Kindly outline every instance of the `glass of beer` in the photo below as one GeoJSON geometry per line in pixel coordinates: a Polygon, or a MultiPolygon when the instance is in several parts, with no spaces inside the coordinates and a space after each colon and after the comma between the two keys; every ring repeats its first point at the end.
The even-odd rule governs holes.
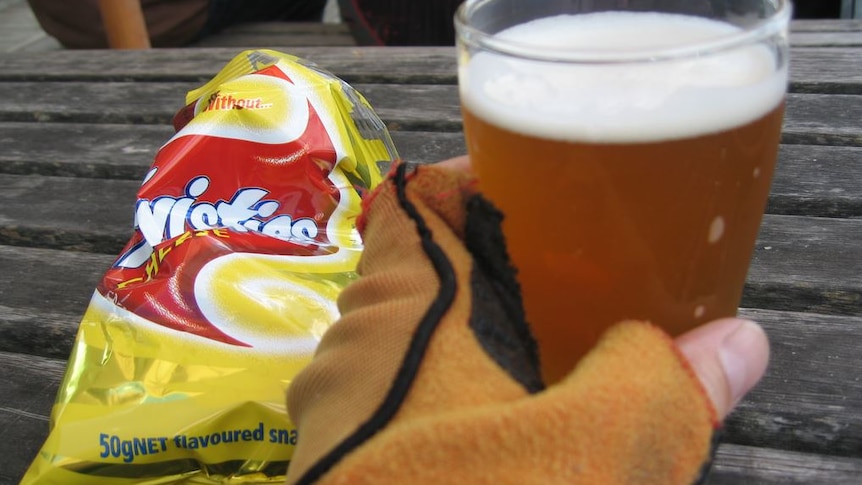
{"type": "Polygon", "coordinates": [[[637,0],[562,1],[558,0],[466,0],[456,15],[460,95],[468,150],[481,192],[504,213],[503,230],[521,288],[526,316],[538,344],[543,377],[550,385],[567,375],[610,325],[629,319],[649,321],[676,335],[713,319],[736,315],[777,158],[788,75],[787,30],[792,8],[787,0],[637,0]]]}

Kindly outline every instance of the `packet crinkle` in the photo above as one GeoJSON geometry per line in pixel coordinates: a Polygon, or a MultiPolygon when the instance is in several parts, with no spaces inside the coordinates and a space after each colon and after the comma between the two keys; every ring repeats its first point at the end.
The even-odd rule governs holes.
{"type": "Polygon", "coordinates": [[[379,163],[397,158],[389,134],[366,100],[346,83],[306,61],[274,51],[256,50],[241,53],[207,84],[187,94],[187,105],[173,118],[177,133],[160,149],[138,193],[133,236],[96,289],[82,321],[52,413],[50,434],[25,476],[22,484],[265,483],[282,482],[298,435],[285,410],[284,393],[294,375],[309,361],[321,335],[338,316],[335,300],[341,289],[352,280],[362,245],[354,224],[363,194],[382,179],[379,163]]]}

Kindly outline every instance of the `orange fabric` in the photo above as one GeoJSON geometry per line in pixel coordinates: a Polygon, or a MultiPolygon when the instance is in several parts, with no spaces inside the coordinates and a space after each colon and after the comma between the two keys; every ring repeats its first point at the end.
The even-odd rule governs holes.
{"type": "MultiPolygon", "coordinates": [[[[453,302],[436,328],[408,393],[384,428],[336,460],[317,484],[405,483],[414,484],[466,483],[537,483],[689,485],[695,481],[708,457],[717,420],[704,391],[676,350],[671,339],[659,329],[642,322],[624,322],[611,329],[597,346],[562,383],[531,395],[485,353],[470,328],[472,257],[461,242],[466,178],[435,168],[422,167],[407,183],[407,199],[414,205],[456,271],[457,291],[453,302]]],[[[391,179],[378,188],[364,215],[365,252],[359,267],[361,278],[344,291],[339,301],[342,317],[323,338],[313,362],[293,381],[288,398],[289,411],[299,430],[299,442],[288,472],[288,483],[302,483],[304,475],[371,417],[386,399],[419,323],[442,287],[432,261],[426,256],[415,222],[406,216],[391,179]]]]}

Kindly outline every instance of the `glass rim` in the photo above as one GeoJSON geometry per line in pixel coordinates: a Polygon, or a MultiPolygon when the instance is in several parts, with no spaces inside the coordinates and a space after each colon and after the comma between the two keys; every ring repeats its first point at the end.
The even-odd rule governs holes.
{"type": "Polygon", "coordinates": [[[790,0],[776,0],[777,9],[772,15],[738,31],[704,41],[694,42],[680,46],[642,49],[623,52],[601,52],[586,50],[552,48],[496,38],[492,34],[468,24],[470,14],[489,2],[495,0],[465,0],[456,11],[454,19],[457,42],[492,51],[496,53],[527,60],[564,63],[597,64],[609,64],[647,62],[680,59],[720,52],[756,43],[774,36],[786,30],[792,16],[792,4],[790,0]]]}

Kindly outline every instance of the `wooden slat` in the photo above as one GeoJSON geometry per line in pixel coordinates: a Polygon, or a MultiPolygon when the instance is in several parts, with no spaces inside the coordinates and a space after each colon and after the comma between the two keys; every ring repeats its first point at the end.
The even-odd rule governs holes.
{"type": "MultiPolygon", "coordinates": [[[[157,151],[175,132],[169,125],[138,125],[57,123],[0,122],[0,138],[4,146],[0,153],[0,173],[142,180],[157,151]]],[[[430,163],[465,153],[463,133],[402,132],[390,133],[401,157],[406,160],[419,163],[430,163]]]]}
{"type": "MultiPolygon", "coordinates": [[[[862,237],[862,220],[842,220],[780,216],[766,216],[756,249],[742,303],[745,307],[817,312],[827,314],[862,315],[862,255],[859,250],[848,247],[845,242],[862,237]]],[[[127,240],[125,225],[131,223],[131,215],[119,210],[113,217],[123,222],[111,237],[98,234],[77,237],[72,241],[80,248],[82,240],[97,240],[91,246],[105,250],[98,254],[40,249],[32,246],[64,247],[66,228],[44,228],[53,225],[75,226],[61,217],[18,229],[18,233],[37,234],[24,241],[12,239],[6,226],[0,231],[4,242],[31,247],[0,246],[0,292],[2,304],[9,309],[0,315],[0,321],[37,333],[41,326],[55,328],[53,321],[65,326],[83,311],[96,284],[127,240]],[[51,303],[49,308],[42,308],[46,301],[51,303]]],[[[41,347],[51,348],[50,342],[33,336],[5,343],[13,346],[20,345],[30,352],[39,353],[41,347]]]]}
{"type": "Polygon", "coordinates": [[[862,146],[862,126],[859,122],[862,117],[862,96],[811,94],[790,94],[787,98],[787,108],[782,139],[782,143],[843,146],[862,146]]]}
{"type": "MultiPolygon", "coordinates": [[[[138,180],[40,176],[0,174],[0,201],[2,205],[0,224],[0,237],[7,244],[76,249],[93,252],[113,253],[119,249],[117,245],[125,242],[131,231],[138,180]],[[108,246],[85,246],[100,243],[108,246]]],[[[818,217],[796,218],[785,215],[828,216],[835,211],[846,217],[859,217],[862,191],[853,176],[859,172],[858,164],[843,183],[830,183],[841,176],[841,165],[823,170],[821,174],[832,171],[832,175],[825,175],[821,178],[830,180],[810,193],[799,194],[803,171],[790,172],[791,168],[802,169],[806,167],[791,167],[789,161],[787,167],[781,167],[775,181],[771,205],[782,209],[772,218],[781,218],[782,224],[813,224],[811,231],[813,238],[825,230],[819,227],[820,221],[818,217]],[[834,190],[838,190],[840,198],[836,198],[834,190]],[[810,209],[822,208],[820,212],[810,209]]],[[[862,223],[862,219],[824,219],[821,223],[836,226],[847,224],[847,236],[852,236],[857,222],[862,223]]],[[[815,179],[807,182],[817,184],[815,179]]]]}
{"type": "Polygon", "coordinates": [[[845,458],[732,445],[720,445],[718,450],[712,472],[704,485],[858,485],[862,469],[862,458],[845,458]]]}
{"type": "Polygon", "coordinates": [[[862,32],[795,32],[790,35],[790,45],[794,47],[857,47],[862,46],[862,32]]]}
{"type": "MultiPolygon", "coordinates": [[[[47,294],[39,308],[22,308],[15,306],[0,305],[0,324],[4,327],[0,333],[3,339],[0,343],[0,351],[17,352],[25,355],[66,359],[70,353],[78,327],[90,298],[85,298],[75,302],[75,306],[83,309],[63,312],[60,307],[63,302],[49,297],[53,293],[37,287],[30,286],[31,291],[47,294]]],[[[88,288],[91,295],[102,275],[101,273],[90,278],[86,278],[80,283],[90,283],[90,286],[81,286],[69,292],[78,295],[88,288]]],[[[63,277],[57,281],[67,281],[63,277]]],[[[65,267],[59,269],[65,272],[65,267]]]]}
{"type": "Polygon", "coordinates": [[[862,241],[862,219],[836,219],[775,215],[766,215],[763,220],[753,256],[743,297],[742,305],[747,307],[848,315],[862,315],[862,248],[850,241],[862,241]]]}
{"type": "Polygon", "coordinates": [[[862,30],[862,20],[856,19],[801,19],[791,21],[791,31],[796,32],[857,32],[862,30]]]}
{"type": "MultiPolygon", "coordinates": [[[[162,81],[204,83],[213,77],[227,62],[242,50],[235,48],[208,48],[195,50],[195,56],[189,56],[187,51],[179,49],[157,49],[145,52],[128,53],[100,51],[97,57],[86,51],[67,51],[40,53],[38,60],[28,56],[0,56],[0,81],[97,81],[101,82],[144,81],[162,81]]],[[[319,47],[290,47],[277,49],[310,60],[329,70],[350,83],[366,83],[456,84],[456,60],[454,48],[423,48],[418,56],[417,49],[409,47],[393,48],[358,47],[350,49],[319,47]]],[[[791,49],[791,91],[855,94],[862,94],[862,59],[853,48],[816,48],[800,46],[791,49]]]]}
{"type": "MultiPolygon", "coordinates": [[[[177,110],[185,105],[185,93],[196,86],[189,83],[97,83],[61,82],[27,83],[0,83],[0,121],[113,123],[136,124],[168,124],[177,110]]],[[[460,109],[456,86],[424,85],[384,85],[373,84],[355,86],[358,91],[366,96],[378,114],[392,130],[407,129],[417,131],[428,130],[453,132],[461,129],[460,109]]]]}
{"type": "Polygon", "coordinates": [[[47,435],[49,423],[48,417],[66,365],[64,360],[43,358],[23,354],[0,352],[0,387],[3,391],[0,395],[0,427],[3,431],[4,440],[0,440],[0,454],[3,458],[3,466],[0,466],[0,484],[17,484],[44,441],[47,435]]]}
{"type": "Polygon", "coordinates": [[[21,352],[56,357],[66,357],[70,348],[70,338],[83,314],[98,283],[115,259],[115,255],[98,254],[31,248],[19,248],[0,245],[0,265],[3,269],[0,281],[1,307],[0,322],[0,350],[21,352]]]}
{"type": "MultiPolygon", "coordinates": [[[[724,442],[811,452],[829,450],[830,455],[857,456],[862,447],[862,381],[857,379],[858,349],[862,344],[862,336],[858,331],[862,318],[834,316],[743,308],[739,315],[759,321],[770,335],[772,350],[771,366],[762,382],[739,405],[725,423],[724,442]],[[798,389],[808,389],[804,394],[798,389]]],[[[26,309],[26,316],[36,318],[47,316],[49,324],[27,328],[23,322],[9,321],[5,313],[0,320],[3,324],[0,345],[0,352],[17,352],[35,356],[65,359],[70,351],[83,310],[69,310],[64,313],[62,304],[55,305],[49,294],[41,308],[26,309]]],[[[63,279],[95,287],[97,275],[88,283],[80,276],[63,279]]]]}
{"type": "Polygon", "coordinates": [[[772,214],[822,216],[826,217],[862,217],[862,165],[859,161],[862,157],[862,148],[800,145],[782,145],[779,152],[778,163],[773,180],[767,211],[772,214]]]}
{"type": "MultiPolygon", "coordinates": [[[[0,124],[4,148],[0,153],[0,173],[141,180],[159,148],[174,132],[168,125],[110,125],[67,123],[44,123],[8,122],[0,124]]],[[[797,145],[782,145],[767,213],[792,214],[834,217],[856,217],[862,215],[862,167],[858,161],[862,155],[862,148],[797,145]]],[[[400,155],[406,160],[419,163],[430,163],[465,153],[463,134],[393,131],[392,136],[400,155]]]]}
{"type": "Polygon", "coordinates": [[[862,94],[862,57],[857,49],[844,48],[840,49],[796,48],[791,50],[790,73],[790,92],[809,93],[862,94]]]}
{"type": "Polygon", "coordinates": [[[128,180],[111,180],[58,177],[38,177],[7,175],[0,175],[0,200],[2,204],[3,222],[0,231],[0,244],[12,244],[24,246],[47,247],[110,254],[118,254],[132,234],[135,198],[139,182],[128,180]]]}
{"type": "Polygon", "coordinates": [[[158,150],[174,134],[174,129],[167,124],[147,125],[100,124],[62,123],[0,122],[0,138],[3,148],[0,152],[0,172],[18,174],[142,180],[148,168],[152,163],[158,150]]]}
{"type": "Polygon", "coordinates": [[[108,123],[139,124],[170,124],[174,113],[185,105],[185,93],[196,86],[190,83],[57,83],[50,82],[38,83],[13,83],[0,83],[0,121],[25,121],[30,122],[73,121],[108,123]]]}
{"type": "Polygon", "coordinates": [[[859,350],[862,346],[862,317],[843,317],[818,314],[742,308],[739,315],[757,321],[767,330],[771,345],[770,365],[763,380],[739,405],[726,421],[723,441],[739,444],[862,458],[862,380],[859,375],[859,350]]]}
{"type": "MultiPolygon", "coordinates": [[[[862,470],[858,452],[862,446],[862,383],[854,380],[856,351],[862,343],[862,335],[857,331],[862,319],[743,309],[741,315],[759,320],[769,332],[773,349],[772,364],[764,380],[739,406],[727,421],[725,434],[710,483],[809,483],[801,480],[815,472],[822,478],[825,470],[835,480],[846,478],[846,472],[862,470]],[[817,393],[796,394],[787,390],[817,388],[817,393]],[[828,449],[832,457],[809,455],[797,451],[817,453],[828,449]],[[773,481],[727,482],[730,478],[773,481]],[[754,447],[765,443],[777,449],[767,450],[754,447]],[[794,456],[792,467],[784,461],[794,456]],[[756,456],[756,461],[745,460],[752,455],[756,456]],[[747,452],[739,455],[736,450],[743,450],[747,452]],[[787,325],[795,330],[788,333],[787,325]]],[[[12,353],[0,349],[0,388],[15,390],[0,396],[0,428],[8,430],[0,446],[0,453],[22,466],[33,456],[47,433],[47,417],[65,366],[65,360],[12,353]],[[20,446],[17,454],[3,448],[12,440],[20,446]],[[41,382],[40,386],[32,386],[31,382],[41,382]]],[[[70,344],[74,337],[74,326],[68,326],[66,334],[54,336],[70,344]]]]}
{"type": "MultiPolygon", "coordinates": [[[[184,105],[184,93],[195,86],[189,83],[112,83],[54,82],[36,83],[9,82],[0,84],[0,121],[154,124],[169,124],[176,111],[184,105]]],[[[460,106],[456,86],[360,84],[355,86],[369,101],[379,115],[391,130],[461,132],[460,106]]],[[[807,94],[789,94],[783,141],[787,143],[850,146],[862,146],[862,125],[858,122],[862,117],[862,96],[807,94]]]]}
{"type": "MultiPolygon", "coordinates": [[[[862,313],[862,251],[846,242],[862,240],[862,219],[836,219],[775,215],[766,215],[763,220],[743,300],[743,306],[852,315],[862,313]]],[[[117,255],[130,237],[136,184],[130,181],[52,177],[35,177],[0,175],[0,199],[4,207],[4,219],[0,229],[0,244],[84,251],[117,255]],[[66,198],[52,197],[49,203],[33,203],[47,194],[67,194],[66,198]],[[77,203],[72,203],[77,193],[83,198],[77,203]]]]}
{"type": "MultiPolygon", "coordinates": [[[[86,51],[48,52],[40,55],[39,61],[25,56],[0,55],[0,81],[160,81],[204,83],[209,80],[229,61],[242,51],[236,48],[203,48],[194,50],[194,57],[185,49],[157,49],[132,54],[99,50],[97,57],[86,51]]],[[[299,47],[279,50],[312,61],[351,83],[420,83],[456,84],[455,49],[446,47],[429,48],[393,47],[384,48],[374,47],[339,48],[319,47],[299,47]]]]}

